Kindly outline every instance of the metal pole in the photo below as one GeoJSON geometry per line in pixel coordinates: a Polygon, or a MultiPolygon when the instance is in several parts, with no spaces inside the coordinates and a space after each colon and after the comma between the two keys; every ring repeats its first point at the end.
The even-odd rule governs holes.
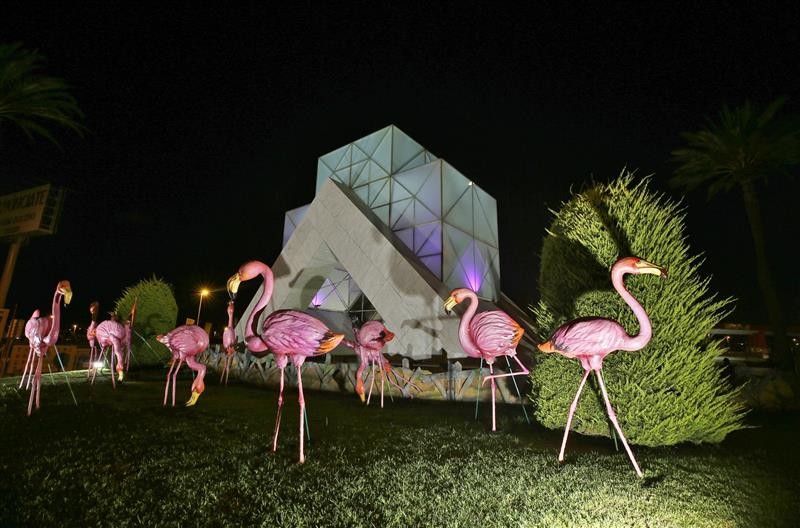
{"type": "Polygon", "coordinates": [[[17,237],[10,244],[5,264],[0,282],[0,308],[4,307],[17,259],[21,246],[25,239],[24,237],[17,237]]]}
{"type": "Polygon", "coordinates": [[[196,321],[195,325],[200,326],[200,316],[203,298],[204,297],[202,293],[201,292],[200,298],[196,320],[196,321]]]}

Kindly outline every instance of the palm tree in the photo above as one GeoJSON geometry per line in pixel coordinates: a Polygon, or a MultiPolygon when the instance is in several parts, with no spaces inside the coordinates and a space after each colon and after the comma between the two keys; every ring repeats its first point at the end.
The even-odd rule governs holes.
{"type": "MultiPolygon", "coordinates": [[[[791,368],[792,362],[784,317],[769,269],[760,205],[757,190],[757,182],[772,177],[786,177],[800,162],[800,127],[795,120],[777,115],[785,100],[780,98],[771,103],[762,111],[750,103],[734,108],[723,107],[716,120],[708,120],[706,127],[698,131],[682,133],[688,146],[672,151],[672,161],[679,165],[669,184],[689,190],[707,185],[709,199],[720,192],[737,187],[741,190],[755,248],[758,281],[774,335],[773,350],[775,359],[784,367],[791,368]]],[[[800,370],[800,360],[795,366],[800,370]]]]}
{"type": "Polygon", "coordinates": [[[80,122],[84,116],[72,95],[68,92],[69,86],[61,79],[40,73],[46,58],[37,51],[24,49],[20,43],[0,45],[0,126],[7,122],[17,125],[31,140],[36,134],[58,145],[55,138],[47,127],[48,124],[55,124],[69,128],[81,135],[86,129],[80,122]]]}

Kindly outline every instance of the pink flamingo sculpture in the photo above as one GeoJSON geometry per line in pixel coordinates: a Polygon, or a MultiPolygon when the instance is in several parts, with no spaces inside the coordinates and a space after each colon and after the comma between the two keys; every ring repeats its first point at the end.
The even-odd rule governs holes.
{"type": "Polygon", "coordinates": [[[642,479],[643,475],[621,429],[614,411],[610,403],[601,372],[603,360],[608,354],[616,350],[637,351],[645,347],[651,339],[652,329],[649,318],[643,307],[625,288],[623,279],[625,274],[651,274],[666,278],[668,272],[663,268],[636,257],[627,257],[619,260],[612,266],[611,275],[613,286],[636,316],[640,328],[638,336],[630,336],[618,322],[606,318],[592,317],[580,318],[569,322],[557,328],[547,342],[537,345],[541,351],[547,353],[559,353],[565,357],[579,360],[585,372],[570,408],[558,460],[563,463],[566,444],[571,424],[580,396],[590,372],[595,372],[605,402],[607,413],[622,442],[638,476],[642,479]]]}
{"type": "Polygon", "coordinates": [[[368,321],[359,328],[354,330],[355,341],[343,340],[343,344],[353,349],[358,355],[360,359],[360,365],[356,374],[356,383],[355,390],[362,402],[365,402],[364,380],[362,378],[363,372],[368,365],[372,365],[372,374],[369,392],[366,401],[368,406],[374,384],[376,366],[380,369],[381,377],[381,408],[383,408],[384,398],[384,379],[403,392],[403,388],[397,382],[398,374],[392,370],[390,362],[382,353],[383,346],[394,338],[394,334],[387,329],[383,324],[377,321],[368,321]],[[395,382],[390,378],[389,374],[395,375],[395,382]]]}
{"type": "Polygon", "coordinates": [[[41,317],[38,309],[34,311],[31,317],[27,322],[25,328],[25,334],[29,341],[30,348],[28,357],[21,381],[20,388],[25,380],[26,372],[28,377],[26,387],[30,385],[31,391],[27,413],[30,417],[34,400],[38,411],[40,407],[40,397],[42,365],[45,360],[48,348],[56,345],[60,330],[60,302],[63,297],[65,306],[71,302],[72,292],[69,281],[63,280],[57,284],[52,303],[52,315],[48,317],[41,317]]]}
{"type": "Polygon", "coordinates": [[[230,366],[235,350],[236,338],[233,321],[234,307],[234,301],[230,300],[227,305],[228,323],[223,332],[222,343],[226,354],[224,366],[220,376],[220,383],[224,380],[227,386],[230,366]]]}
{"type": "Polygon", "coordinates": [[[272,451],[276,451],[283,403],[284,371],[290,358],[297,372],[300,413],[300,440],[299,463],[304,463],[304,418],[305,404],[302,386],[301,367],[307,358],[324,354],[334,349],[344,339],[344,334],[332,332],[324,323],[306,313],[294,310],[278,310],[269,315],[264,321],[261,334],[256,336],[253,326],[271,298],[274,284],[273,273],[267,265],[258,261],[251,261],[242,265],[236,274],[228,280],[227,287],[230,295],[234,296],[238,290],[240,282],[250,280],[260,275],[263,279],[263,289],[262,294],[247,320],[244,340],[248,349],[258,358],[272,351],[277,366],[280,370],[280,388],[272,451]]]}
{"type": "Polygon", "coordinates": [[[99,302],[96,301],[90,304],[89,310],[91,315],[91,322],[87,329],[86,335],[90,348],[89,368],[87,372],[87,377],[91,376],[92,384],[96,373],[95,361],[99,360],[99,352],[97,346],[96,334],[97,322],[97,316],[99,309],[99,302]]]}
{"type": "Polygon", "coordinates": [[[166,334],[157,336],[157,340],[169,348],[172,354],[172,361],[167,376],[163,405],[166,406],[170,382],[170,375],[172,375],[172,406],[175,406],[175,388],[177,375],[184,360],[197,374],[191,387],[192,392],[190,399],[186,402],[185,406],[194,406],[205,388],[204,377],[207,367],[197,361],[196,357],[209,347],[209,337],[203,328],[193,325],[184,325],[178,327],[166,334]],[[174,368],[177,363],[177,368],[174,368]]]}
{"type": "Polygon", "coordinates": [[[100,323],[97,327],[95,333],[100,346],[101,354],[104,355],[106,348],[111,347],[110,363],[112,387],[116,388],[116,382],[113,373],[116,368],[118,380],[123,382],[125,361],[123,353],[127,338],[127,330],[118,320],[116,314],[112,313],[111,318],[100,323]]]}
{"type": "Polygon", "coordinates": [[[496,431],[495,388],[495,379],[529,374],[528,369],[521,363],[516,354],[516,348],[523,335],[524,331],[509,315],[500,310],[486,311],[476,315],[478,300],[476,293],[468,288],[459,288],[452,291],[444,303],[445,310],[449,313],[458,304],[468,299],[470,303],[462,316],[459,327],[459,341],[466,354],[470,357],[483,359],[489,365],[490,375],[483,378],[482,383],[491,380],[492,412],[492,431],[496,431]],[[493,374],[493,363],[499,356],[505,356],[514,359],[521,368],[521,371],[498,375],[493,374]]]}

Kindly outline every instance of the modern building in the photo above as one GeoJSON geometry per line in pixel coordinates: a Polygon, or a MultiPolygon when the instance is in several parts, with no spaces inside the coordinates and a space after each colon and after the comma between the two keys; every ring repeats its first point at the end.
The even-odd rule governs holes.
{"type": "MultiPolygon", "coordinates": [[[[445,160],[440,159],[396,127],[389,126],[318,158],[316,195],[312,203],[286,212],[282,252],[272,266],[275,277],[273,296],[262,317],[278,309],[302,309],[319,317],[335,330],[349,333],[353,325],[371,319],[380,319],[397,337],[389,343],[387,352],[417,359],[443,354],[452,359],[465,356],[458,342],[458,316],[444,312],[443,303],[453,288],[466,287],[477,292],[484,310],[499,305],[526,326],[524,315],[500,292],[500,256],[496,200],[445,160]]],[[[241,338],[245,322],[261,292],[260,288],[236,330],[241,338]]]]}

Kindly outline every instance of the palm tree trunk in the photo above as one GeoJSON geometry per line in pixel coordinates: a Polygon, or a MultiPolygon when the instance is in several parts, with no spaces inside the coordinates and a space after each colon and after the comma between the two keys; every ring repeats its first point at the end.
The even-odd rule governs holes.
{"type": "Polygon", "coordinates": [[[771,346],[771,355],[774,361],[783,368],[791,370],[794,362],[789,352],[789,344],[783,312],[771,277],[768,261],[759,201],[754,182],[750,181],[741,182],[745,208],[751,228],[756,256],[757,275],[759,284],[773,333],[773,340],[771,346]]]}

